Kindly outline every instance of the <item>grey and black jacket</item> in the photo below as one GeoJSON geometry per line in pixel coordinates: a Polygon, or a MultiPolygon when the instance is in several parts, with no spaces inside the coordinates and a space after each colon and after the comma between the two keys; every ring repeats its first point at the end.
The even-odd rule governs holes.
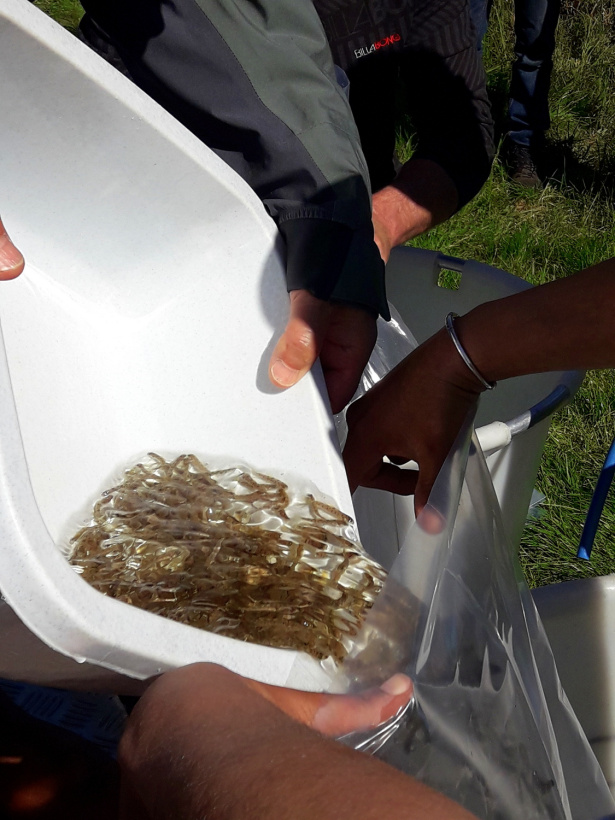
{"type": "Polygon", "coordinates": [[[371,176],[372,190],[377,190],[392,182],[396,172],[392,160],[400,114],[409,120],[413,130],[413,158],[431,159],[446,171],[457,189],[458,208],[466,204],[481,188],[489,173],[494,153],[493,126],[483,67],[477,47],[477,36],[472,22],[468,0],[313,0],[324,26],[334,60],[348,75],[350,82],[350,102],[371,176]]]}
{"type": "Polygon", "coordinates": [[[392,182],[395,133],[394,106],[400,79],[404,82],[417,137],[416,156],[433,160],[442,167],[456,184],[459,208],[477,192],[488,175],[493,155],[492,128],[484,77],[466,0],[143,0],[81,0],[87,13],[80,27],[85,40],[105,55],[208,145],[252,186],[279,227],[287,248],[287,288],[306,288],[320,298],[349,302],[388,317],[382,263],[373,240],[369,192],[392,182]],[[351,110],[335,79],[331,49],[336,62],[349,74],[351,110]]]}
{"type": "Polygon", "coordinates": [[[368,172],[347,99],[336,82],[330,49],[312,0],[100,0],[82,0],[86,13],[81,28],[83,38],[119,67],[220,156],[250,184],[276,222],[287,246],[287,289],[306,288],[320,298],[351,303],[389,318],[384,287],[384,267],[373,239],[368,172]]]}

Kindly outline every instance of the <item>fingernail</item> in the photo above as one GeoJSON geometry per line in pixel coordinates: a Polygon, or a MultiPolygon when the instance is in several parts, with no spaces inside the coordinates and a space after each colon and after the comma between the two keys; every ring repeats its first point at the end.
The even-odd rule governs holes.
{"type": "Polygon", "coordinates": [[[395,696],[403,694],[408,691],[409,691],[412,685],[410,678],[402,673],[399,673],[394,675],[386,681],[379,688],[387,694],[395,696]]]}
{"type": "Polygon", "coordinates": [[[10,241],[6,234],[4,237],[0,237],[0,270],[11,270],[21,264],[23,259],[21,254],[15,246],[10,241]]]}
{"type": "Polygon", "coordinates": [[[270,371],[273,380],[279,385],[285,387],[289,387],[295,384],[299,379],[300,371],[289,367],[280,359],[277,359],[272,365],[270,371]]]}

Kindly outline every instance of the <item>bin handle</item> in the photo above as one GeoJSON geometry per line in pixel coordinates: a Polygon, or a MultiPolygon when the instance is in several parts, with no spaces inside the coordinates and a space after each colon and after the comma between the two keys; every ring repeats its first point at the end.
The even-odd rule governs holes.
{"type": "Polygon", "coordinates": [[[436,263],[440,269],[450,270],[462,273],[467,260],[440,253],[438,253],[436,263]]]}
{"type": "Polygon", "coordinates": [[[531,428],[551,415],[570,399],[571,395],[570,388],[564,384],[559,384],[547,396],[519,415],[505,422],[495,421],[476,430],[478,439],[484,454],[488,455],[508,445],[513,437],[531,428]]]}

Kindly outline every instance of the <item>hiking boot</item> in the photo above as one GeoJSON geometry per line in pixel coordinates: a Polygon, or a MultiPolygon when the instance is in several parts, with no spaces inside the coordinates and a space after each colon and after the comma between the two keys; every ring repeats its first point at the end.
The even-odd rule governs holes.
{"type": "Polygon", "coordinates": [[[523,187],[536,190],[542,189],[543,185],[539,175],[537,165],[531,149],[527,146],[521,145],[510,140],[506,140],[503,147],[502,156],[502,162],[511,180],[517,184],[523,187]]]}

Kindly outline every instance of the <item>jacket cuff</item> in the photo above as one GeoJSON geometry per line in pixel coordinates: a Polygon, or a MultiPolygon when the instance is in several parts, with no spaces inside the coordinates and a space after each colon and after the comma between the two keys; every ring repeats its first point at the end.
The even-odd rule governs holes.
{"type": "Polygon", "coordinates": [[[318,217],[303,217],[283,220],[278,226],[286,244],[287,290],[305,289],[320,299],[347,303],[361,307],[376,315],[381,314],[387,321],[390,317],[385,291],[384,278],[384,265],[374,241],[370,222],[369,229],[355,230],[342,223],[318,217]]]}
{"type": "Polygon", "coordinates": [[[376,316],[381,315],[384,320],[389,321],[391,317],[385,289],[385,266],[373,237],[373,229],[370,221],[368,228],[359,231],[355,231],[339,278],[331,296],[332,301],[347,303],[362,307],[376,316]]]}

